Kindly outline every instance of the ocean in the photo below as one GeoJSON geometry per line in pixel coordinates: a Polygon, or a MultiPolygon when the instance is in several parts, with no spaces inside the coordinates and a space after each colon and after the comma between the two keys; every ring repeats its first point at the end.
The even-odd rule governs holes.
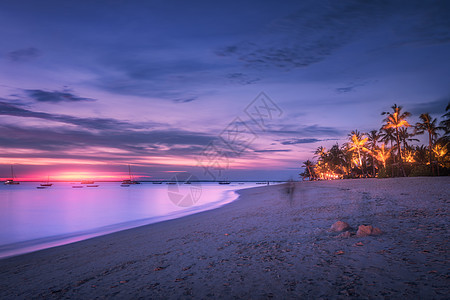
{"type": "Polygon", "coordinates": [[[122,230],[181,217],[216,208],[236,200],[238,195],[234,192],[238,189],[256,186],[256,183],[234,183],[223,185],[216,183],[166,184],[145,183],[124,187],[118,182],[106,182],[95,183],[99,187],[89,187],[85,184],[62,182],[55,183],[50,187],[38,189],[39,183],[26,182],[19,185],[0,185],[0,258],[12,256],[70,243],[122,230]]]}

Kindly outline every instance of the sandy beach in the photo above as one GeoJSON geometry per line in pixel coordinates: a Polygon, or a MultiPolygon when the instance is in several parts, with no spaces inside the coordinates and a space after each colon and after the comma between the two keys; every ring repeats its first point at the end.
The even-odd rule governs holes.
{"type": "Polygon", "coordinates": [[[295,298],[318,299],[398,299],[402,298],[445,299],[450,294],[449,231],[450,177],[436,178],[407,178],[346,180],[296,183],[293,197],[286,193],[286,185],[266,186],[239,191],[240,199],[221,208],[178,219],[132,229],[72,244],[0,260],[0,299],[66,298],[79,299],[107,298],[130,299],[142,298],[151,299],[209,298],[284,299],[295,298]],[[380,229],[383,234],[361,237],[355,235],[359,225],[371,225],[380,229]],[[333,232],[328,229],[337,221],[343,221],[351,226],[349,237],[343,237],[341,232],[333,232]]]}

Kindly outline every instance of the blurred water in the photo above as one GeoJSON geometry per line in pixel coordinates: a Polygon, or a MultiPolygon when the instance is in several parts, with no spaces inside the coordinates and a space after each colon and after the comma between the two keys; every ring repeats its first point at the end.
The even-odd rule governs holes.
{"type": "MultiPolygon", "coordinates": [[[[0,258],[65,244],[121,230],[175,218],[219,207],[236,199],[237,195],[234,190],[255,186],[255,183],[233,183],[229,185],[220,185],[216,183],[201,183],[201,196],[195,204],[189,207],[181,207],[174,204],[173,199],[168,197],[168,188],[173,190],[174,186],[163,184],[144,183],[121,188],[120,183],[97,183],[99,187],[71,188],[82,184],[60,183],[54,183],[52,187],[37,190],[38,183],[24,183],[12,186],[0,184],[0,258]]],[[[193,190],[198,194],[200,186],[184,184],[177,187],[181,196],[186,194],[193,190]]]]}

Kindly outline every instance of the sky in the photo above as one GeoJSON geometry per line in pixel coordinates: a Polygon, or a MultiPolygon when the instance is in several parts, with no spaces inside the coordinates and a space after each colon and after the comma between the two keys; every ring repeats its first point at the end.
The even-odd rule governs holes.
{"type": "Polygon", "coordinates": [[[450,1],[124,1],[120,0],[98,1],[42,1],[2,0],[0,4],[0,161],[0,178],[9,178],[12,164],[18,180],[44,180],[49,176],[55,180],[126,180],[129,164],[134,176],[141,180],[168,180],[178,172],[188,172],[203,180],[276,180],[297,179],[303,160],[311,159],[316,148],[346,142],[348,133],[355,129],[365,132],[382,127],[382,113],[396,103],[412,113],[410,123],[414,124],[421,113],[428,112],[434,117],[442,116],[450,99],[450,1]]]}

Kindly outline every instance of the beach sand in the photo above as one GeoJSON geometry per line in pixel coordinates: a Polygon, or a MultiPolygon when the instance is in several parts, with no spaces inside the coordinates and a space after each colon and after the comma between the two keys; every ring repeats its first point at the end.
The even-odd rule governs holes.
{"type": "Polygon", "coordinates": [[[139,298],[196,298],[234,298],[261,299],[318,298],[397,299],[401,298],[444,299],[450,294],[449,253],[449,226],[450,177],[438,178],[404,178],[347,180],[297,183],[292,199],[286,192],[286,185],[266,186],[241,191],[238,200],[221,208],[173,220],[132,229],[63,246],[0,260],[0,299],[63,298],[83,299],[104,298],[134,299],[139,298]],[[359,225],[372,225],[384,231],[382,235],[361,237],[337,237],[339,233],[329,231],[330,226],[338,220],[347,222],[355,233],[359,225]]]}

